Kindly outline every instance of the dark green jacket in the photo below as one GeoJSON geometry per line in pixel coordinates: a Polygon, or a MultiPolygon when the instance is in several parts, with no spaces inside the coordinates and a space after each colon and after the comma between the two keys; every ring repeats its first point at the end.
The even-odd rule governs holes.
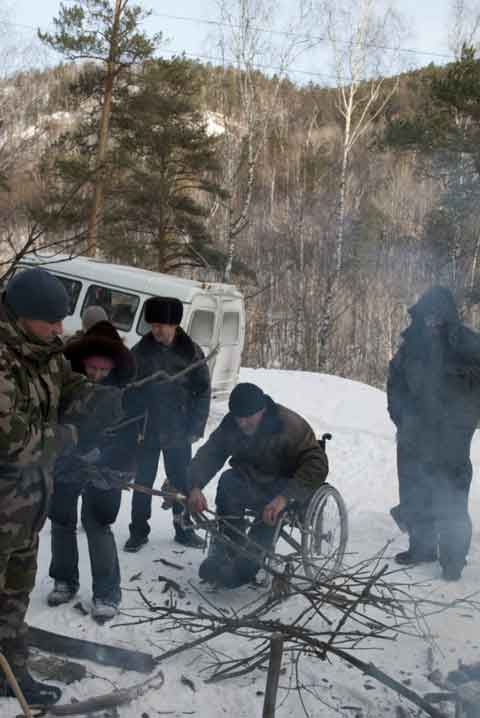
{"type": "Polygon", "coordinates": [[[189,488],[202,488],[215,476],[229,458],[231,467],[243,477],[261,483],[267,483],[280,479],[288,479],[288,490],[281,492],[289,498],[304,499],[325,481],[328,473],[328,461],[325,453],[319,444],[312,429],[304,419],[292,410],[275,403],[267,396],[267,411],[254,437],[246,437],[238,427],[233,416],[228,414],[202,447],[198,451],[189,468],[189,488]]]}

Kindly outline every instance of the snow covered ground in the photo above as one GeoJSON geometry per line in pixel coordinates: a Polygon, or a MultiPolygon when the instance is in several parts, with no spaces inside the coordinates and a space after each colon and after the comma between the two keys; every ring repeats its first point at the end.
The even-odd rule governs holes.
{"type": "MultiPolygon", "coordinates": [[[[319,435],[328,430],[334,435],[328,447],[331,470],[329,481],[340,490],[348,506],[350,526],[349,552],[360,557],[372,556],[391,540],[386,554],[387,560],[406,543],[388,514],[390,507],[397,503],[394,429],[387,415],[385,393],[350,380],[310,373],[244,369],[240,380],[257,382],[275,400],[303,414],[319,435]]],[[[199,650],[179,655],[162,665],[166,682],[160,690],[152,691],[117,712],[120,718],[193,715],[197,718],[253,718],[262,714],[265,673],[259,673],[216,684],[204,684],[208,654],[199,650]],[[194,691],[182,680],[182,676],[193,681],[194,691]]],[[[197,569],[203,553],[190,549],[183,550],[173,542],[171,515],[161,509],[161,500],[155,500],[150,543],[137,554],[125,554],[121,549],[128,535],[130,496],[126,493],[115,529],[120,552],[124,594],[122,609],[125,614],[146,614],[135,588],[140,585],[152,601],[165,602],[159,575],[168,576],[179,582],[187,593],[178,603],[193,606],[202,602],[188,581],[198,587],[197,569]],[[161,557],[184,566],[182,571],[154,562],[161,557]]],[[[46,596],[52,585],[48,575],[50,530],[47,524],[42,535],[38,579],[28,616],[30,624],[73,636],[151,652],[156,655],[172,647],[181,635],[158,632],[159,624],[130,627],[99,626],[88,616],[83,616],[71,605],[53,609],[46,606],[46,596]]],[[[303,661],[302,682],[321,688],[322,703],[306,695],[306,703],[311,715],[377,716],[389,714],[402,700],[381,685],[338,662],[303,661]]],[[[451,584],[441,581],[439,565],[424,565],[404,574],[405,580],[422,581],[430,598],[449,601],[478,591],[480,570],[480,504],[479,500],[480,438],[475,436],[472,454],[476,473],[469,501],[475,532],[468,565],[460,582],[451,584]]],[[[445,672],[456,667],[458,660],[480,661],[480,619],[461,606],[432,618],[429,626],[436,642],[435,667],[445,672]]],[[[359,658],[371,661],[421,694],[436,689],[427,679],[427,644],[417,639],[401,637],[396,641],[361,650],[359,658]]],[[[84,698],[139,683],[146,677],[89,663],[89,678],[64,688],[64,702],[84,698]]],[[[252,600],[258,589],[243,586],[240,590],[206,593],[219,607],[240,607],[252,600]]],[[[280,690],[277,716],[286,718],[305,715],[297,695],[280,690]]],[[[87,607],[90,597],[90,580],[85,535],[80,531],[82,585],[79,596],[87,607]]],[[[215,647],[236,656],[237,642],[232,637],[218,640],[215,647]]],[[[208,429],[212,431],[226,411],[226,405],[215,404],[208,429]]],[[[18,705],[12,700],[1,704],[2,716],[9,718],[19,713],[18,705]]],[[[297,607],[287,601],[280,610],[283,621],[297,607]]],[[[213,505],[215,480],[207,487],[207,496],[213,505]]],[[[404,701],[403,706],[413,713],[414,708],[404,701]]],[[[113,623],[123,622],[124,615],[113,623]]]]}

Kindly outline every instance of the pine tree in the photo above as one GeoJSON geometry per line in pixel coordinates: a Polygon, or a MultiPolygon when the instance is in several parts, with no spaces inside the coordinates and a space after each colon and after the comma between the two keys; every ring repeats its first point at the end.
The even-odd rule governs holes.
{"type": "Polygon", "coordinates": [[[93,195],[88,220],[88,252],[94,255],[96,251],[98,227],[101,220],[104,188],[107,175],[106,168],[106,158],[108,149],[110,117],[115,85],[119,82],[123,74],[134,65],[152,57],[155,49],[160,40],[160,34],[149,39],[140,29],[141,22],[152,13],[144,11],[140,6],[129,4],[129,0],[115,0],[113,6],[110,0],[77,0],[71,7],[61,4],[59,17],[53,20],[55,27],[55,33],[37,33],[43,42],[72,61],[79,60],[91,60],[102,64],[103,88],[100,100],[101,108],[96,135],[97,139],[95,153],[95,170],[92,180],[93,195]]]}
{"type": "Polygon", "coordinates": [[[105,217],[106,227],[105,242],[112,254],[133,254],[145,264],[161,271],[174,271],[186,266],[217,266],[222,256],[212,245],[207,226],[207,219],[212,202],[226,195],[216,180],[219,170],[217,155],[217,138],[209,136],[199,102],[203,71],[201,67],[183,58],[150,62],[136,78],[134,92],[127,88],[119,95],[113,116],[112,132],[115,139],[114,162],[118,170],[107,191],[106,203],[108,210],[105,217]]]}

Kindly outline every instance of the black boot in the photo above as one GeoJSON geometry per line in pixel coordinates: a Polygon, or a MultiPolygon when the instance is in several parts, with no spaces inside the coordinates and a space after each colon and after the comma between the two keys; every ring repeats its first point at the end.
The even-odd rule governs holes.
{"type": "Polygon", "coordinates": [[[203,580],[207,582],[227,587],[233,582],[234,574],[234,559],[228,546],[223,542],[221,538],[214,537],[210,543],[207,558],[200,564],[199,571],[199,577],[203,580]]]}
{"type": "MultiPolygon", "coordinates": [[[[17,669],[12,665],[12,669],[26,701],[30,705],[51,705],[57,703],[61,697],[62,693],[61,689],[56,686],[36,681],[30,674],[26,668],[17,669]]],[[[0,695],[7,697],[15,697],[13,690],[4,678],[0,684],[0,695]]]]}
{"type": "Polygon", "coordinates": [[[442,567],[442,578],[447,581],[454,582],[460,580],[462,574],[463,566],[452,564],[447,564],[442,567]]]}
{"type": "Polygon", "coordinates": [[[243,549],[236,558],[234,564],[234,575],[232,579],[233,587],[240,586],[254,581],[259,570],[264,564],[265,554],[272,550],[275,529],[258,520],[253,526],[248,533],[248,537],[243,546],[243,549]]]}
{"type": "Polygon", "coordinates": [[[179,524],[175,523],[174,527],[175,529],[175,541],[183,546],[188,547],[200,549],[204,549],[206,546],[206,542],[202,538],[198,536],[192,528],[188,527],[184,527],[179,524]]]}
{"type": "Polygon", "coordinates": [[[192,521],[189,512],[183,511],[183,507],[181,507],[181,512],[175,511],[175,504],[173,520],[175,533],[175,541],[183,546],[200,549],[206,548],[206,541],[199,537],[194,530],[192,521]]]}
{"type": "Polygon", "coordinates": [[[143,537],[135,535],[136,534],[131,534],[127,540],[124,546],[124,551],[127,552],[133,553],[137,552],[149,541],[148,536],[143,536],[143,537]]]}
{"type": "Polygon", "coordinates": [[[437,551],[434,549],[414,549],[410,548],[409,550],[397,553],[395,556],[396,563],[403,565],[414,565],[424,563],[435,562],[437,559],[437,551]]]}
{"type": "Polygon", "coordinates": [[[447,561],[441,556],[440,559],[440,563],[442,567],[442,578],[447,581],[452,582],[458,581],[461,578],[463,570],[467,564],[467,560],[458,556],[447,561]]]}

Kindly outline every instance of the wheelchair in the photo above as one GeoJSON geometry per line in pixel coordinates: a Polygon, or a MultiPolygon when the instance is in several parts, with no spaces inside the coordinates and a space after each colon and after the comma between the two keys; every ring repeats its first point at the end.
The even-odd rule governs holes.
{"type": "MultiPolygon", "coordinates": [[[[345,503],[339,491],[328,483],[324,484],[314,492],[305,506],[299,505],[296,501],[291,501],[277,523],[273,541],[273,550],[265,556],[265,570],[267,574],[288,573],[305,576],[309,581],[322,580],[337,575],[342,565],[348,540],[348,517],[345,503]]],[[[331,434],[326,432],[318,442],[325,451],[326,442],[332,438],[331,434]]]]}
{"type": "MultiPolygon", "coordinates": [[[[217,518],[211,520],[204,514],[192,514],[194,528],[206,530],[210,540],[217,537],[230,551],[231,557],[238,556],[259,563],[259,573],[263,575],[260,581],[265,587],[271,587],[275,577],[286,576],[296,580],[307,581],[325,580],[338,574],[343,562],[348,538],[348,519],[346,506],[340,492],[328,483],[324,483],[316,490],[305,504],[291,500],[277,521],[270,550],[251,539],[251,531],[258,519],[255,513],[247,509],[245,513],[245,524],[243,529],[236,527],[226,519],[222,520],[224,530],[227,526],[229,535],[223,530],[217,518]]],[[[324,451],[331,434],[326,433],[318,440],[324,451]]]]}

